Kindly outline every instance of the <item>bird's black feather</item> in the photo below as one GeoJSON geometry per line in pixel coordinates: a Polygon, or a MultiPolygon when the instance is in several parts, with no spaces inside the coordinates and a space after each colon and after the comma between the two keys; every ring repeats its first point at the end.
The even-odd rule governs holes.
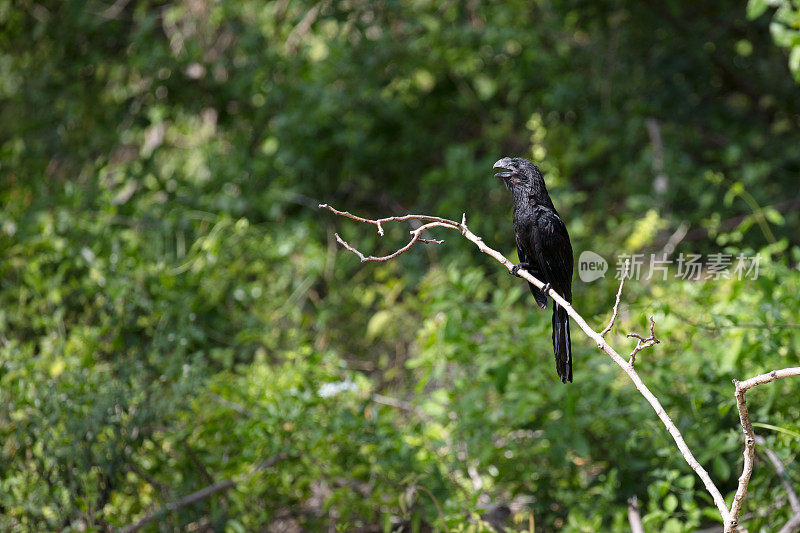
{"type": "MultiPolygon", "coordinates": [[[[514,200],[513,224],[520,263],[526,263],[531,274],[548,285],[569,303],[572,299],[573,254],[566,226],[552,203],[540,171],[533,162],[520,158],[506,158],[496,162],[495,167],[507,171],[496,174],[511,189],[514,200]]],[[[572,381],[572,358],[568,316],[565,310],[554,302],[552,322],[553,330],[553,342],[558,376],[564,383],[572,381]]],[[[531,292],[539,306],[545,309],[547,300],[543,291],[529,283],[531,292]]]]}

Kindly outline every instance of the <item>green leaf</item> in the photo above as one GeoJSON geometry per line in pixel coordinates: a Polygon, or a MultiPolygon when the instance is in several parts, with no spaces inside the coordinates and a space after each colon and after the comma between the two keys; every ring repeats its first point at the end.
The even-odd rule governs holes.
{"type": "Polygon", "coordinates": [[[754,20],[760,16],[765,12],[768,7],[768,0],[749,0],[747,4],[746,12],[747,16],[750,20],[754,20]]]}
{"type": "Polygon", "coordinates": [[[494,377],[494,383],[497,390],[500,394],[506,393],[505,392],[508,382],[510,370],[510,366],[507,362],[492,369],[492,373],[494,377]]]}
{"type": "Polygon", "coordinates": [[[695,475],[685,475],[678,478],[675,482],[676,486],[685,490],[690,490],[694,486],[695,480],[695,475]]]}
{"type": "Polygon", "coordinates": [[[731,470],[730,466],[726,460],[720,455],[716,455],[713,460],[713,468],[716,476],[722,480],[725,481],[729,479],[731,474],[731,470]]]}
{"type": "Polygon", "coordinates": [[[709,519],[722,523],[723,520],[718,510],[714,507],[703,507],[701,512],[703,516],[709,519]]]}
{"type": "Polygon", "coordinates": [[[752,424],[754,427],[758,427],[768,429],[786,434],[794,438],[800,439],[800,433],[784,428],[776,426],[770,424],[753,422],[752,424]]]}
{"type": "Polygon", "coordinates": [[[790,70],[794,73],[800,73],[800,46],[796,45],[791,49],[789,57],[789,64],[790,70]]]}
{"type": "Polygon", "coordinates": [[[367,328],[366,335],[368,340],[373,340],[383,332],[391,322],[392,318],[392,312],[385,310],[381,310],[374,314],[369,321],[367,328]]]}
{"type": "Polygon", "coordinates": [[[675,518],[671,518],[666,521],[662,530],[663,533],[679,533],[685,530],[680,520],[675,518]]]}
{"type": "Polygon", "coordinates": [[[673,494],[669,494],[664,500],[663,504],[664,510],[668,513],[672,513],[676,510],[678,505],[678,501],[677,497],[673,494]]]}
{"type": "MultiPolygon", "coordinates": [[[[767,207],[763,209],[763,213],[766,219],[773,224],[778,225],[782,225],[785,223],[785,219],[781,213],[775,209],[771,207],[767,207]]],[[[792,56],[796,52],[800,52],[800,47],[797,47],[792,52],[792,56]]],[[[800,53],[797,53],[797,61],[800,62],[800,53]]],[[[799,63],[797,68],[800,68],[800,63],[799,63]]]]}
{"type": "Polygon", "coordinates": [[[245,533],[246,529],[239,521],[235,520],[228,520],[225,525],[225,529],[226,533],[245,533]]]}

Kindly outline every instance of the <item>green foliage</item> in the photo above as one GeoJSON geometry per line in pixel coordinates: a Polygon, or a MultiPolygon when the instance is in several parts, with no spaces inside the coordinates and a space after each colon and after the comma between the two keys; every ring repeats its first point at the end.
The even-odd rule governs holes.
{"type": "Polygon", "coordinates": [[[800,81],[800,2],[789,0],[749,0],[747,6],[747,16],[751,19],[759,18],[771,7],[776,7],[769,28],[771,35],[776,45],[786,49],[788,53],[788,65],[796,80],[800,81]]]}
{"type": "MultiPolygon", "coordinates": [[[[422,212],[455,218],[466,212],[471,229],[513,258],[508,193],[491,178],[491,164],[503,154],[540,160],[552,195],[568,224],[576,254],[591,249],[612,261],[604,280],[575,284],[575,306],[598,328],[607,321],[617,284],[612,275],[616,255],[658,251],[683,231],[675,252],[761,255],[759,278],[694,281],[642,279],[628,283],[619,324],[608,337],[621,353],[632,343],[623,333],[645,330],[652,314],[661,344],[639,354],[638,369],[728,498],[735,488],[741,455],[731,380],[799,363],[800,253],[797,186],[800,102],[784,54],[797,78],[797,5],[780,1],[770,23],[763,15],[774,2],[749,4],[581,2],[188,2],[0,2],[0,404],[0,527],[4,530],[100,530],[123,526],[216,482],[233,478],[236,486],[158,516],[151,529],[290,530],[490,530],[493,508],[509,505],[508,528],[525,529],[532,510],[539,530],[592,531],[626,529],[628,496],[638,495],[647,530],[692,531],[719,521],[717,510],[648,406],[614,365],[574,328],[575,384],[561,387],[554,376],[549,315],[535,310],[526,287],[453,233],[443,246],[420,247],[392,262],[363,264],[337,247],[333,232],[369,251],[386,252],[408,237],[403,225],[386,226],[386,235],[315,209],[320,201],[367,216],[422,212]]],[[[748,396],[757,431],[787,464],[789,482],[799,484],[797,380],[788,379],[753,390],[748,396]]],[[[748,530],[771,530],[789,516],[782,488],[767,463],[758,461],[746,505],[748,530]]]]}

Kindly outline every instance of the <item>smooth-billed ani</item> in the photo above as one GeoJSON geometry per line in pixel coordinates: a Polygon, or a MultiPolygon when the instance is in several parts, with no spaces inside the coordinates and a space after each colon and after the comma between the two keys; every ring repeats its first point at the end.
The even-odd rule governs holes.
{"type": "MultiPolygon", "coordinates": [[[[507,188],[511,190],[514,202],[513,219],[515,237],[520,263],[514,266],[512,273],[517,276],[520,268],[528,270],[531,274],[545,283],[545,291],[537,289],[532,283],[528,285],[539,307],[545,309],[547,304],[546,291],[551,288],[571,304],[571,286],[573,271],[573,254],[567,229],[549,197],[542,174],[534,163],[522,158],[504,158],[494,163],[494,170],[501,170],[494,176],[502,179],[507,188]]],[[[552,335],[558,376],[563,383],[572,382],[572,360],[568,313],[553,301],[552,335]]]]}

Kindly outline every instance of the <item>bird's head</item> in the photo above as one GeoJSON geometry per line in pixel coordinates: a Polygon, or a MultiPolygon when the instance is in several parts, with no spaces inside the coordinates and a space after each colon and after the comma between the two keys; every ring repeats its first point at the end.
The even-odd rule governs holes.
{"type": "Polygon", "coordinates": [[[494,164],[493,169],[501,171],[494,174],[496,178],[502,179],[508,189],[527,188],[532,186],[537,178],[541,181],[541,173],[534,163],[524,158],[511,158],[507,157],[499,160],[494,164]]]}

